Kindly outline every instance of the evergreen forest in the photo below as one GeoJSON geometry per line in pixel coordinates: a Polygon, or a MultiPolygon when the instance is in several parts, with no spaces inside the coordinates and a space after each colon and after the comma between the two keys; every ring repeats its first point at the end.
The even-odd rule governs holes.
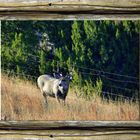
{"type": "Polygon", "coordinates": [[[53,73],[61,73],[64,75],[71,73],[73,78],[71,83],[71,87],[74,87],[76,91],[80,91],[80,96],[89,99],[93,97],[96,93],[101,96],[110,97],[114,99],[117,97],[125,96],[131,99],[134,99],[138,97],[139,82],[139,21],[111,21],[105,20],[101,21],[87,20],[80,20],[82,21],[75,20],[63,21],[1,21],[1,64],[2,72],[8,73],[10,75],[22,75],[21,78],[27,78],[32,77],[32,81],[36,82],[37,77],[42,74],[48,74],[53,75],[53,73]]]}

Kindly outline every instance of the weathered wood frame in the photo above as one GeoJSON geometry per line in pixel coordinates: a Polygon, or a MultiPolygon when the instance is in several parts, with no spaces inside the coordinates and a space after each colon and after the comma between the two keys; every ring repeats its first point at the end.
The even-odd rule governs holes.
{"type": "Polygon", "coordinates": [[[67,138],[72,139],[76,138],[80,139],[82,138],[91,139],[96,138],[107,139],[114,138],[117,134],[118,139],[122,139],[122,137],[127,136],[126,140],[127,139],[139,139],[140,137],[140,122],[138,121],[134,121],[130,122],[126,121],[118,122],[120,121],[1,121],[0,124],[0,136],[3,138],[20,138],[45,138],[53,138],[57,139],[62,138],[62,139],[67,138]]]}
{"type": "Polygon", "coordinates": [[[83,19],[88,19],[101,20],[107,19],[114,20],[121,20],[125,19],[132,20],[139,20],[140,18],[140,1],[138,0],[30,0],[30,2],[27,0],[0,0],[0,18],[1,20],[8,19],[6,20],[13,19],[11,20],[17,19],[26,20],[30,19],[31,20],[35,19],[40,20],[58,20],[83,19]]]}
{"type": "MultiPolygon", "coordinates": [[[[77,19],[84,20],[82,19],[103,20],[140,20],[140,0],[72,0],[70,1],[66,0],[60,1],[62,0],[36,0],[32,1],[24,0],[14,0],[10,1],[0,0],[0,20],[73,20],[77,19]]],[[[88,139],[98,138],[99,139],[111,139],[117,136],[119,140],[124,138],[122,137],[128,137],[125,139],[140,139],[140,121],[130,121],[132,122],[126,121],[0,121],[0,139],[7,139],[11,138],[15,139],[30,138],[45,138],[49,139],[53,138],[57,139],[61,138],[64,139],[81,139],[86,137],[88,139]]]]}

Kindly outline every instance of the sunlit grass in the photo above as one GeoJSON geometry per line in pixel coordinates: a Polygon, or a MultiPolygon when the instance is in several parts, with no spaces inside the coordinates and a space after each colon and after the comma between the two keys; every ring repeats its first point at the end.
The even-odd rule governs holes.
{"type": "Polygon", "coordinates": [[[37,86],[28,81],[22,80],[17,79],[19,78],[15,78],[7,77],[7,76],[3,74],[1,78],[2,82],[1,90],[2,100],[1,102],[2,106],[2,119],[5,120],[138,120],[139,116],[139,109],[138,102],[135,102],[137,103],[125,101],[126,102],[119,101],[113,102],[110,100],[109,102],[98,97],[95,99],[88,101],[82,98],[78,98],[74,93],[74,89],[70,89],[66,100],[66,104],[64,107],[63,104],[58,103],[55,98],[49,98],[48,102],[48,106],[45,105],[43,97],[40,91],[37,87],[37,86]]]}

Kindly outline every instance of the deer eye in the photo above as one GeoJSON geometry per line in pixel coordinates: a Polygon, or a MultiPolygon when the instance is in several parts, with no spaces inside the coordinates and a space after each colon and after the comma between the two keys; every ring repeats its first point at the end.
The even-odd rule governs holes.
{"type": "Polygon", "coordinates": [[[59,85],[60,86],[62,86],[61,82],[59,85]]]}

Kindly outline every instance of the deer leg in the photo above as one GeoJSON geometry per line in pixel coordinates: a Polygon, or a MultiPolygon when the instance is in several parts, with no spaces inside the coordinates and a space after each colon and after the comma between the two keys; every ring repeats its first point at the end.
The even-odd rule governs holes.
{"type": "Polygon", "coordinates": [[[60,102],[60,100],[58,96],[57,95],[57,100],[59,104],[60,102]]]}
{"type": "Polygon", "coordinates": [[[57,100],[59,104],[60,102],[60,100],[57,94],[56,93],[55,97],[57,100]]]}
{"type": "Polygon", "coordinates": [[[45,98],[44,102],[47,104],[48,104],[47,97],[47,96],[43,91],[44,100],[45,98]]]}
{"type": "Polygon", "coordinates": [[[64,99],[64,107],[66,104],[66,99],[64,99]]]}

